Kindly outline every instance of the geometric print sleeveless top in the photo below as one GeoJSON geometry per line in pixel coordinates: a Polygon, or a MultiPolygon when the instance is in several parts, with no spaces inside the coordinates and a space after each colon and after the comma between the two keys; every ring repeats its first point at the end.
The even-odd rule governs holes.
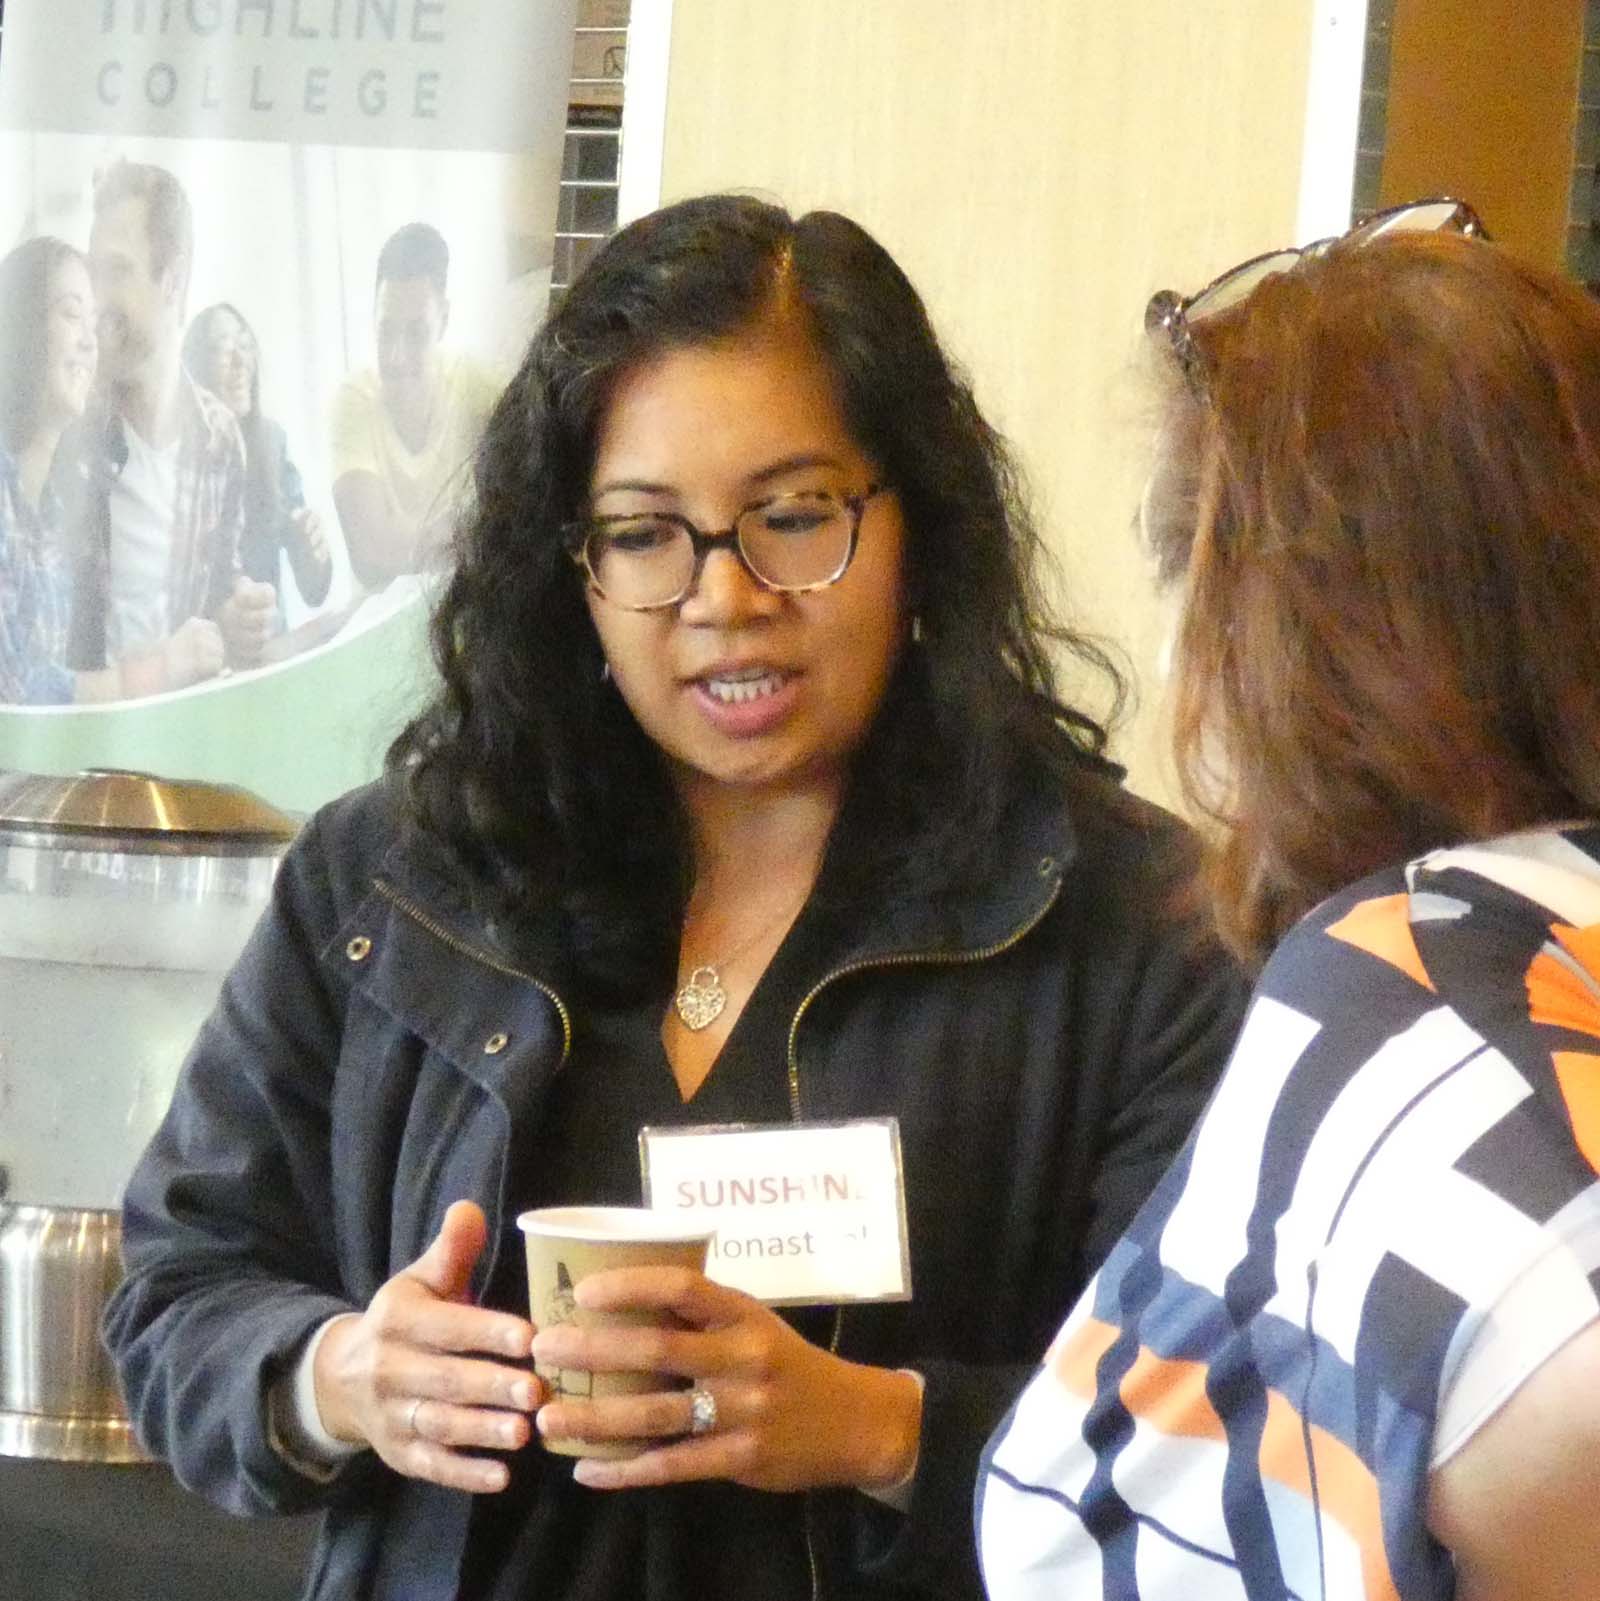
{"type": "Polygon", "coordinates": [[[1434,855],[1370,878],[1326,902],[1291,931],[1264,970],[1230,1065],[1184,1150],[1090,1285],[983,1458],[975,1507],[982,1562],[992,1601],[1446,1601],[1455,1591],[1451,1560],[1425,1527],[1428,1475],[1474,1434],[1536,1369],[1600,1313],[1600,827],[1545,829],[1434,855]]]}

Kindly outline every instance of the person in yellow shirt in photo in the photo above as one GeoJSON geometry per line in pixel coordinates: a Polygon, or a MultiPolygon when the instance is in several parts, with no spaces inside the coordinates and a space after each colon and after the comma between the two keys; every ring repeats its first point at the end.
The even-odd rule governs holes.
{"type": "Polygon", "coordinates": [[[423,570],[447,542],[451,521],[451,486],[471,456],[503,383],[486,366],[441,347],[451,312],[447,292],[449,248],[441,233],[425,222],[411,222],[396,231],[383,246],[377,261],[374,303],[376,366],[352,375],[342,384],[334,403],[331,428],[332,493],[356,580],[370,590],[381,589],[399,575],[423,570]]]}

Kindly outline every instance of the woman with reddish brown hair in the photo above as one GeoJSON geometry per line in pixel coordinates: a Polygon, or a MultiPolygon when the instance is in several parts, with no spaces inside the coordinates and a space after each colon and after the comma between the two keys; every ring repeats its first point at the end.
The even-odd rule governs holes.
{"type": "Polygon", "coordinates": [[[1189,299],[1158,295],[1147,318],[1168,362],[1167,409],[1143,523],[1162,575],[1183,597],[1175,641],[1176,747],[1188,800],[1214,827],[1206,881],[1224,936],[1264,969],[1232,1064],[1188,1146],[1090,1286],[985,1458],[977,1511],[985,1574],[994,1601],[1089,1595],[1123,1600],[1557,1598],[1600,1595],[1600,694],[1600,306],[1580,289],[1485,242],[1468,207],[1430,201],[1379,217],[1342,240],[1256,259],[1189,299]]]}

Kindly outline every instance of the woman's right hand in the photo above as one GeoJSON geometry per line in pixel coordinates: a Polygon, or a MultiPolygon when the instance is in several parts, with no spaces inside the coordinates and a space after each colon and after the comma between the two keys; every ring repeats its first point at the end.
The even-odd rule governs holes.
{"type": "Polygon", "coordinates": [[[530,1415],[545,1401],[543,1386],[528,1368],[507,1362],[528,1363],[534,1328],[527,1320],[466,1303],[470,1274],[487,1240],[487,1223],[479,1206],[463,1201],[450,1206],[437,1237],[418,1260],[387,1281],[362,1315],[337,1320],[322,1339],[312,1366],[316,1400],[323,1426],[338,1439],[369,1446],[396,1472],[478,1494],[504,1489],[509,1477],[504,1463],[470,1454],[472,1448],[519,1449],[532,1437],[530,1415]]]}

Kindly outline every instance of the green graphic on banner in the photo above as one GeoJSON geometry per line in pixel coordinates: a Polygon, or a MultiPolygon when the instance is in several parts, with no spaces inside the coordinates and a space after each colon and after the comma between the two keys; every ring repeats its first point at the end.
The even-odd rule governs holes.
{"type": "Polygon", "coordinates": [[[0,710],[0,767],[46,773],[70,773],[89,768],[119,768],[243,785],[288,811],[308,812],[327,799],[377,775],[387,743],[422,700],[432,680],[425,647],[426,607],[414,602],[357,635],[348,644],[309,655],[280,670],[242,674],[199,690],[138,704],[58,713],[0,710]]]}

